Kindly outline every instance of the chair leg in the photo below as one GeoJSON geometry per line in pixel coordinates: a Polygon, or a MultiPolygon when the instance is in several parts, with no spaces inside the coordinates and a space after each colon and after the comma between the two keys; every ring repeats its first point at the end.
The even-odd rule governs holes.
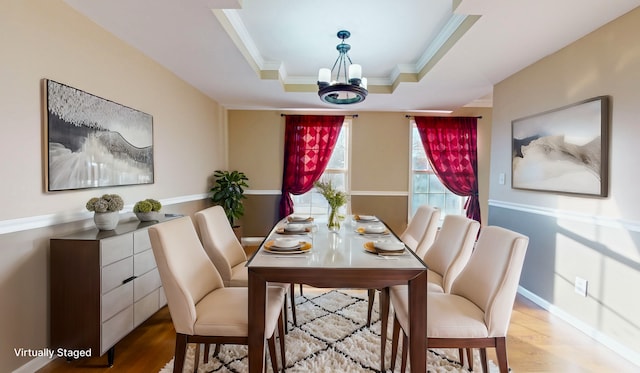
{"type": "Polygon", "coordinates": [[[381,364],[380,368],[381,372],[385,372],[385,364],[386,346],[388,325],[389,311],[390,306],[389,289],[390,288],[386,287],[381,289],[379,301],[379,309],[381,323],[381,327],[380,331],[381,337],[381,364]]]}
{"type": "Polygon", "coordinates": [[[282,369],[283,373],[285,371],[286,363],[285,335],[286,333],[285,331],[285,327],[283,321],[283,316],[282,313],[278,319],[278,332],[280,344],[280,350],[282,369]]]}
{"type": "Polygon", "coordinates": [[[403,330],[402,347],[401,370],[401,373],[404,373],[406,370],[407,360],[409,345],[409,339],[407,335],[406,335],[403,330]]]}
{"type": "Polygon", "coordinates": [[[486,348],[481,348],[480,351],[481,364],[483,371],[484,372],[489,373],[487,361],[486,350],[486,348]]]}
{"type": "Polygon", "coordinates": [[[368,289],[368,300],[367,321],[367,327],[371,327],[371,319],[372,315],[373,305],[375,298],[375,289],[368,289]]]}
{"type": "Polygon", "coordinates": [[[193,372],[196,373],[197,373],[199,363],[200,351],[201,344],[200,343],[196,343],[195,349],[194,362],[194,368],[193,372]]]}
{"type": "Polygon", "coordinates": [[[285,328],[285,332],[288,333],[288,305],[289,301],[285,294],[283,306],[284,318],[285,328]]]}
{"type": "Polygon", "coordinates": [[[219,354],[221,346],[221,344],[216,344],[216,345],[213,356],[215,357],[216,356],[219,354]]]}
{"type": "Polygon", "coordinates": [[[301,282],[299,285],[300,295],[303,296],[303,285],[301,282]]]}
{"type": "MultiPolygon", "coordinates": [[[[391,366],[390,366],[392,373],[395,369],[395,365],[397,357],[397,353],[399,346],[399,341],[400,325],[397,319],[394,316],[393,330],[392,334],[391,361],[391,366]]],[[[407,348],[403,344],[402,349],[407,348]]]]}
{"type": "MultiPolygon", "coordinates": [[[[496,339],[496,353],[500,370],[500,373],[508,373],[508,365],[506,345],[506,337],[500,337],[496,339]]],[[[483,366],[486,362],[486,350],[483,359],[483,366]]]]}
{"type": "Polygon", "coordinates": [[[203,363],[206,364],[208,363],[209,359],[210,348],[210,344],[205,344],[204,352],[203,363]]]}
{"type": "Polygon", "coordinates": [[[176,340],[175,351],[174,366],[173,373],[182,373],[185,359],[187,344],[187,335],[179,333],[176,333],[176,340]]]}
{"type": "MultiPolygon", "coordinates": [[[[268,340],[268,345],[269,355],[271,359],[271,363],[273,372],[278,372],[277,365],[277,357],[275,345],[275,332],[268,340]]],[[[266,362],[266,357],[265,359],[265,364],[266,362]]]]}
{"type": "Polygon", "coordinates": [[[466,352],[468,363],[469,370],[472,371],[473,369],[474,362],[473,355],[473,348],[468,348],[467,347],[466,352]]]}
{"type": "MultiPolygon", "coordinates": [[[[293,322],[294,326],[297,326],[297,320],[295,302],[295,289],[294,284],[291,284],[290,290],[291,289],[290,295],[291,301],[291,306],[293,322]]],[[[300,289],[302,293],[302,284],[300,284],[300,289]]]]}

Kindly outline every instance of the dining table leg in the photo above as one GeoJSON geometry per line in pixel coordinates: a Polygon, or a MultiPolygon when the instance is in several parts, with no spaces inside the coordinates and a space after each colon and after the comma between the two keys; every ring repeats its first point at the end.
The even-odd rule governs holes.
{"type": "Polygon", "coordinates": [[[266,281],[261,275],[249,268],[248,273],[248,364],[250,373],[262,373],[264,368],[265,356],[265,350],[264,346],[265,336],[265,319],[266,297],[266,281]]]}
{"type": "Polygon", "coordinates": [[[427,271],[425,270],[419,275],[409,281],[409,338],[409,347],[411,372],[426,373],[427,339],[427,325],[426,321],[427,309],[427,271]]]}

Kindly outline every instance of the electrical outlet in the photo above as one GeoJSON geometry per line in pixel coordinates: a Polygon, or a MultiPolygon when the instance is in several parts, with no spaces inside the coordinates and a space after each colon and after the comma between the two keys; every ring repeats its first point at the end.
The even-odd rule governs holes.
{"type": "Polygon", "coordinates": [[[504,185],[505,183],[505,173],[500,173],[499,176],[499,184],[504,185]]]}
{"type": "Polygon", "coordinates": [[[588,287],[588,281],[585,279],[577,276],[575,280],[574,289],[574,291],[584,297],[588,296],[587,295],[588,287]]]}

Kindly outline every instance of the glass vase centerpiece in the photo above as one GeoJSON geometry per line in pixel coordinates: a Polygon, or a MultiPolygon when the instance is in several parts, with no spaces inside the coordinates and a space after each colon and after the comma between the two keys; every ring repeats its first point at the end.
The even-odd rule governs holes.
{"type": "Polygon", "coordinates": [[[105,194],[100,197],[95,197],[90,199],[85,206],[88,211],[94,212],[94,223],[99,230],[111,230],[115,229],[119,221],[119,211],[123,209],[124,205],[123,199],[118,194],[105,194]]]}
{"type": "Polygon", "coordinates": [[[330,180],[328,181],[318,181],[314,183],[314,185],[322,196],[327,200],[329,207],[329,215],[327,224],[329,231],[336,232],[340,230],[340,222],[342,218],[339,214],[339,208],[347,203],[348,195],[344,192],[334,188],[330,180]]]}

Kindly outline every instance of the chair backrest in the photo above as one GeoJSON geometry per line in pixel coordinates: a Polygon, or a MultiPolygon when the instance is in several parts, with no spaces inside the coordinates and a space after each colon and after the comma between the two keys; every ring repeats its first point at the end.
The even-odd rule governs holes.
{"type": "Polygon", "coordinates": [[[148,230],[153,252],[167,300],[172,319],[176,332],[191,335],[195,334],[193,328],[197,317],[196,305],[204,296],[215,290],[224,286],[221,278],[205,252],[202,246],[190,217],[182,217],[151,226],[148,230]]]}
{"type": "Polygon", "coordinates": [[[218,270],[226,286],[229,286],[232,276],[232,268],[239,264],[247,261],[246,254],[241,244],[238,240],[225,214],[224,209],[220,206],[214,206],[195,213],[195,219],[205,251],[218,270]]]}
{"type": "Polygon", "coordinates": [[[438,227],[440,215],[440,210],[434,207],[427,205],[420,205],[404,232],[400,235],[400,239],[420,257],[422,258],[430,245],[434,242],[438,227]]]}
{"type": "Polygon", "coordinates": [[[467,263],[471,255],[480,228],[480,224],[476,221],[461,215],[448,215],[444,218],[442,226],[434,242],[427,251],[424,257],[424,261],[428,268],[443,277],[443,288],[444,292],[450,292],[453,281],[460,273],[467,263]]]}
{"type": "Polygon", "coordinates": [[[502,337],[506,335],[513,307],[529,239],[523,235],[504,228],[493,226],[483,227],[474,250],[466,266],[455,280],[450,293],[465,297],[483,310],[490,337],[502,337]]]}

